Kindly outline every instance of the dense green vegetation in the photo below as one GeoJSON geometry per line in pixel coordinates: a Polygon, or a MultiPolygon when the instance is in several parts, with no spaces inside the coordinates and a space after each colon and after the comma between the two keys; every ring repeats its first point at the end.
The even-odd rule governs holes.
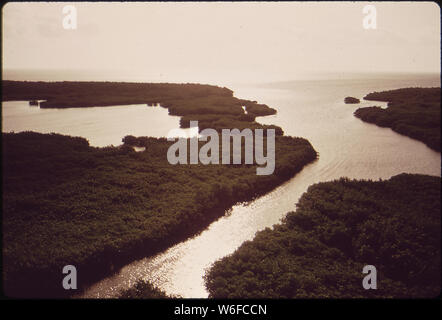
{"type": "Polygon", "coordinates": [[[190,120],[201,120],[200,130],[207,128],[221,129],[244,128],[275,128],[278,135],[283,135],[282,128],[275,126],[263,126],[255,121],[255,117],[275,114],[276,110],[264,104],[259,104],[255,101],[235,98],[231,89],[209,85],[195,84],[147,83],[101,82],[37,82],[15,81],[2,81],[2,101],[19,100],[47,100],[40,103],[40,108],[79,108],[84,107],[141,104],[149,105],[159,103],[168,110],[170,115],[175,115],[183,117],[180,122],[183,128],[188,127],[190,120]],[[242,105],[246,108],[247,114],[243,111],[242,105]]]}
{"type": "Polygon", "coordinates": [[[317,154],[306,139],[281,136],[276,136],[276,166],[274,174],[266,176],[256,176],[256,165],[170,165],[166,157],[167,151],[172,142],[166,140],[147,137],[125,137],[122,147],[92,148],[84,138],[29,132],[16,133],[3,133],[3,267],[5,292],[12,296],[61,296],[69,292],[62,289],[62,267],[71,264],[77,266],[79,287],[98,279],[128,262],[157,252],[200,231],[236,202],[245,201],[269,191],[301,170],[304,165],[316,159],[317,154]],[[145,152],[135,152],[131,145],[147,146],[145,152]]]}
{"type": "Polygon", "coordinates": [[[401,174],[386,181],[359,181],[342,178],[336,181],[315,184],[299,199],[296,212],[289,212],[282,224],[258,233],[253,241],[246,242],[233,254],[216,262],[206,276],[206,285],[212,298],[318,298],[395,297],[435,297],[440,294],[440,276],[441,268],[440,244],[441,220],[440,203],[441,181],[439,177],[420,175],[401,174]],[[374,265],[377,269],[377,290],[365,290],[362,286],[363,277],[362,270],[364,265],[374,265]]]}
{"type": "Polygon", "coordinates": [[[356,104],[360,103],[360,100],[354,97],[346,97],[344,100],[345,103],[348,104],[356,104]]]}
{"type": "Polygon", "coordinates": [[[172,298],[163,291],[158,288],[153,286],[150,282],[139,280],[134,286],[128,289],[121,292],[119,296],[120,299],[163,299],[172,298]]]}
{"type": "Polygon", "coordinates": [[[371,100],[388,102],[388,108],[384,109],[375,106],[364,108],[360,108],[355,111],[355,116],[367,122],[375,124],[382,127],[388,127],[399,133],[423,142],[429,147],[440,152],[440,133],[441,101],[440,88],[406,88],[394,90],[370,93],[363,98],[366,100],[371,100]]]}

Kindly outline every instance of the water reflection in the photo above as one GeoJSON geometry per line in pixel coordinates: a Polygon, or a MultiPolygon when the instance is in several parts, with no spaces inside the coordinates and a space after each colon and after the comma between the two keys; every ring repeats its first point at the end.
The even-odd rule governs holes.
{"type": "MultiPolygon", "coordinates": [[[[112,145],[116,146],[122,144],[122,138],[126,135],[160,137],[167,137],[171,130],[179,128],[179,116],[169,116],[168,110],[157,104],[153,107],[145,104],[100,107],[82,108],[50,109],[40,108],[36,106],[30,106],[28,101],[8,101],[2,103],[2,132],[34,131],[44,133],[56,133],[74,136],[80,136],[88,139],[91,146],[100,147],[112,145]]],[[[195,128],[189,129],[181,129],[180,134],[184,136],[195,136],[195,128]]]]}

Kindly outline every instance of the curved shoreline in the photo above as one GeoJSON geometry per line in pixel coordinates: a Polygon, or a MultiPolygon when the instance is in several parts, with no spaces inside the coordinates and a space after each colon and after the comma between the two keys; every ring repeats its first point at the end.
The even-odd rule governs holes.
{"type": "Polygon", "coordinates": [[[388,102],[388,106],[385,110],[377,106],[361,108],[357,109],[354,113],[355,117],[359,118],[363,121],[375,124],[381,127],[388,127],[398,133],[420,141],[424,143],[430,148],[440,153],[440,105],[441,99],[440,92],[440,88],[404,88],[401,89],[370,93],[365,96],[363,100],[388,102]]]}

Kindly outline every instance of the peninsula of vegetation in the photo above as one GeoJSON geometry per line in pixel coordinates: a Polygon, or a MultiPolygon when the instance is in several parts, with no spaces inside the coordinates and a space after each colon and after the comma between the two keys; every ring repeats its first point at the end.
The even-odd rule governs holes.
{"type": "Polygon", "coordinates": [[[267,129],[271,128],[275,129],[277,135],[283,135],[282,128],[272,125],[260,125],[254,120],[258,116],[263,116],[275,114],[276,110],[264,104],[259,104],[255,101],[235,98],[231,89],[209,85],[195,84],[149,83],[103,82],[38,82],[16,81],[2,81],[2,101],[21,100],[45,100],[40,103],[40,108],[67,108],[102,107],[119,105],[142,104],[150,105],[157,104],[168,109],[170,115],[181,116],[180,124],[183,129],[189,127],[190,120],[198,121],[199,129],[212,128],[217,130],[237,128],[241,130],[245,128],[255,129],[260,128],[267,129]]]}
{"type": "MultiPolygon", "coordinates": [[[[171,165],[167,160],[167,150],[174,143],[162,138],[140,137],[126,137],[121,147],[91,148],[86,139],[55,134],[43,134],[32,132],[2,133],[3,151],[3,268],[5,294],[16,297],[61,297],[70,293],[61,287],[62,269],[64,265],[75,265],[78,271],[80,288],[102,278],[135,259],[156,253],[201,231],[235,203],[250,200],[271,190],[297,173],[306,165],[317,158],[317,153],[306,139],[282,136],[282,130],[276,138],[276,162],[274,174],[265,176],[256,175],[257,164],[220,165],[216,164],[171,165]],[[133,144],[145,147],[144,152],[134,152],[133,144]]],[[[88,106],[159,102],[169,108],[169,112],[203,122],[204,117],[212,117],[205,122],[218,128],[263,127],[250,119],[258,115],[275,113],[269,107],[233,97],[229,89],[202,85],[98,83],[63,82],[58,83],[3,82],[3,100],[45,100],[40,107],[84,107],[88,106]],[[244,104],[248,112],[244,114],[244,104]]]]}
{"type": "Polygon", "coordinates": [[[257,233],[253,241],[246,242],[231,255],[216,262],[206,276],[206,285],[212,298],[409,298],[433,298],[440,294],[441,259],[440,252],[441,220],[440,203],[441,181],[440,177],[422,175],[400,174],[386,181],[359,181],[342,178],[336,181],[319,183],[309,187],[298,202],[296,212],[289,212],[282,224],[257,233]],[[362,283],[365,276],[362,272],[364,265],[374,265],[377,269],[377,290],[364,290],[362,283]]]}
{"type": "Polygon", "coordinates": [[[421,141],[434,150],[440,152],[441,144],[440,136],[441,130],[440,122],[441,114],[441,99],[440,88],[405,88],[388,91],[370,93],[363,98],[366,100],[383,101],[388,103],[388,108],[384,109],[376,106],[356,109],[354,115],[364,121],[375,124],[381,127],[388,127],[396,132],[421,141]]]}

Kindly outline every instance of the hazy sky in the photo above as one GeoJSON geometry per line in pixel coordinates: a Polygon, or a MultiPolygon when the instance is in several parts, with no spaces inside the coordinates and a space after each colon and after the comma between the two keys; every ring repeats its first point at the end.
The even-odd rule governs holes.
{"type": "Polygon", "coordinates": [[[129,74],[147,75],[165,80],[186,80],[193,81],[199,78],[272,79],[277,80],[294,79],[300,75],[322,72],[440,72],[440,8],[434,3],[374,3],[377,11],[377,30],[367,30],[363,28],[363,8],[367,2],[345,3],[285,3],[8,3],[3,8],[3,68],[44,69],[110,69],[129,74]],[[64,16],[61,9],[67,4],[74,4],[77,9],[78,25],[77,30],[64,30],[62,23],[64,16]]]}

